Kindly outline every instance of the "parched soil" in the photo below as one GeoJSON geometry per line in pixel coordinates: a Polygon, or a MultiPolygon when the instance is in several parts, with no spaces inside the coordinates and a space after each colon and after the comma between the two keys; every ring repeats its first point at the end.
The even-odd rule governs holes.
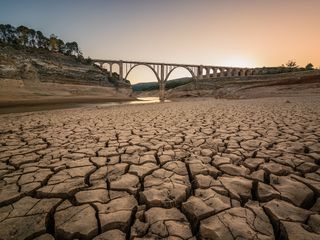
{"type": "Polygon", "coordinates": [[[222,239],[226,240],[247,239],[257,240],[278,239],[316,240],[320,238],[320,96],[289,98],[270,98],[247,100],[230,100],[196,99],[160,104],[98,108],[84,108],[0,115],[0,239],[96,239],[222,239]]]}

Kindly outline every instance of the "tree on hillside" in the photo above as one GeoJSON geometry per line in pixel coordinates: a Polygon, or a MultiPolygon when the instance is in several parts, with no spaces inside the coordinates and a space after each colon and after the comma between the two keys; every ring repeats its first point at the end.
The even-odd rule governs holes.
{"type": "Polygon", "coordinates": [[[28,28],[24,26],[20,26],[15,30],[17,31],[19,44],[23,46],[28,46],[28,40],[29,28],[28,28]]]}
{"type": "Polygon", "coordinates": [[[38,47],[41,48],[48,49],[49,47],[49,39],[45,37],[41,31],[37,31],[36,34],[38,41],[38,47]]]}
{"type": "Polygon", "coordinates": [[[6,32],[5,34],[6,29],[5,25],[1,24],[0,25],[0,42],[5,42],[6,36],[6,32]]]}
{"type": "Polygon", "coordinates": [[[50,36],[49,42],[49,46],[48,46],[50,51],[58,51],[58,40],[56,35],[52,34],[50,36]]]}
{"type": "Polygon", "coordinates": [[[308,70],[314,70],[314,67],[312,63],[310,63],[306,65],[305,69],[308,70]]]}
{"type": "Polygon", "coordinates": [[[75,56],[80,60],[83,60],[82,52],[80,50],[77,42],[71,42],[65,43],[55,35],[53,34],[50,35],[50,38],[45,37],[41,31],[36,31],[24,26],[20,26],[16,28],[8,24],[0,24],[0,42],[18,47],[22,46],[27,47],[41,48],[49,50],[66,54],[66,55],[75,56]]]}
{"type": "Polygon", "coordinates": [[[286,67],[291,68],[298,68],[298,66],[295,60],[290,60],[286,63],[286,67]]]}
{"type": "Polygon", "coordinates": [[[0,41],[10,44],[17,45],[19,44],[16,28],[8,24],[4,25],[5,24],[0,24],[0,41]]]}
{"type": "Polygon", "coordinates": [[[63,53],[64,46],[65,46],[64,42],[60,39],[57,38],[57,51],[63,53]]]}
{"type": "Polygon", "coordinates": [[[28,46],[33,47],[38,47],[38,41],[36,33],[37,32],[33,29],[29,29],[28,38],[28,46]]]}
{"type": "Polygon", "coordinates": [[[77,42],[67,42],[64,47],[64,53],[67,55],[73,55],[78,57],[83,55],[82,54],[82,53],[79,48],[77,42]]]}

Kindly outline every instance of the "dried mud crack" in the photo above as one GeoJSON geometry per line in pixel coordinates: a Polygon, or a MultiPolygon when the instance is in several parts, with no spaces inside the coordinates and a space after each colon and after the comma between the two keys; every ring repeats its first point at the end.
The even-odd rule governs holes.
{"type": "Polygon", "coordinates": [[[227,240],[246,239],[259,240],[276,239],[311,240],[320,238],[320,97],[277,98],[246,100],[222,100],[206,99],[149,105],[60,110],[23,114],[0,115],[0,239],[36,239],[40,240],[65,239],[113,239],[184,239],[221,239],[227,240]]]}

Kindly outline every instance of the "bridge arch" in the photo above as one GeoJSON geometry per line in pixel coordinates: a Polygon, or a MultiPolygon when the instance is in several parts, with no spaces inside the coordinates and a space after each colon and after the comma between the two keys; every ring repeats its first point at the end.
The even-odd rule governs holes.
{"type": "Polygon", "coordinates": [[[214,74],[215,74],[215,68],[211,67],[209,67],[209,74],[210,76],[214,74]]]}
{"type": "Polygon", "coordinates": [[[157,79],[158,82],[160,82],[160,79],[158,74],[156,70],[151,66],[147,64],[139,63],[140,64],[135,64],[132,66],[130,68],[127,72],[124,78],[125,79],[127,79],[128,76],[133,69],[139,66],[145,66],[152,70],[152,71],[155,75],[157,79]]]}
{"type": "Polygon", "coordinates": [[[254,71],[250,69],[243,70],[244,72],[244,76],[249,76],[254,75],[254,71]]]}
{"type": "Polygon", "coordinates": [[[166,82],[169,78],[172,72],[177,69],[179,68],[186,69],[191,75],[194,80],[196,77],[195,73],[188,67],[184,66],[176,66],[174,67],[169,71],[165,77],[164,81],[166,82]]]}
{"type": "Polygon", "coordinates": [[[111,73],[110,74],[114,73],[118,73],[119,75],[120,71],[120,67],[118,63],[111,63],[110,62],[109,67],[111,73]]]}
{"type": "Polygon", "coordinates": [[[239,71],[240,73],[239,69],[235,68],[230,70],[231,74],[230,72],[231,76],[238,77],[239,75],[239,71]]]}
{"type": "Polygon", "coordinates": [[[227,69],[226,69],[222,67],[220,67],[219,70],[219,77],[225,77],[226,75],[227,69]]]}

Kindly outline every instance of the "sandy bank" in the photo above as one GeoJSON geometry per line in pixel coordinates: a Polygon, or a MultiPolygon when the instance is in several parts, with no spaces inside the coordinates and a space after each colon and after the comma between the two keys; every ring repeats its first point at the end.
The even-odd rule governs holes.
{"type": "Polygon", "coordinates": [[[0,84],[0,113],[28,111],[32,111],[36,109],[48,109],[67,108],[75,104],[86,103],[119,102],[117,101],[130,101],[136,99],[131,96],[131,89],[122,88],[116,89],[113,87],[97,86],[83,85],[69,84],[47,83],[38,82],[38,81],[33,82],[29,80],[5,79],[1,79],[0,84]]]}

